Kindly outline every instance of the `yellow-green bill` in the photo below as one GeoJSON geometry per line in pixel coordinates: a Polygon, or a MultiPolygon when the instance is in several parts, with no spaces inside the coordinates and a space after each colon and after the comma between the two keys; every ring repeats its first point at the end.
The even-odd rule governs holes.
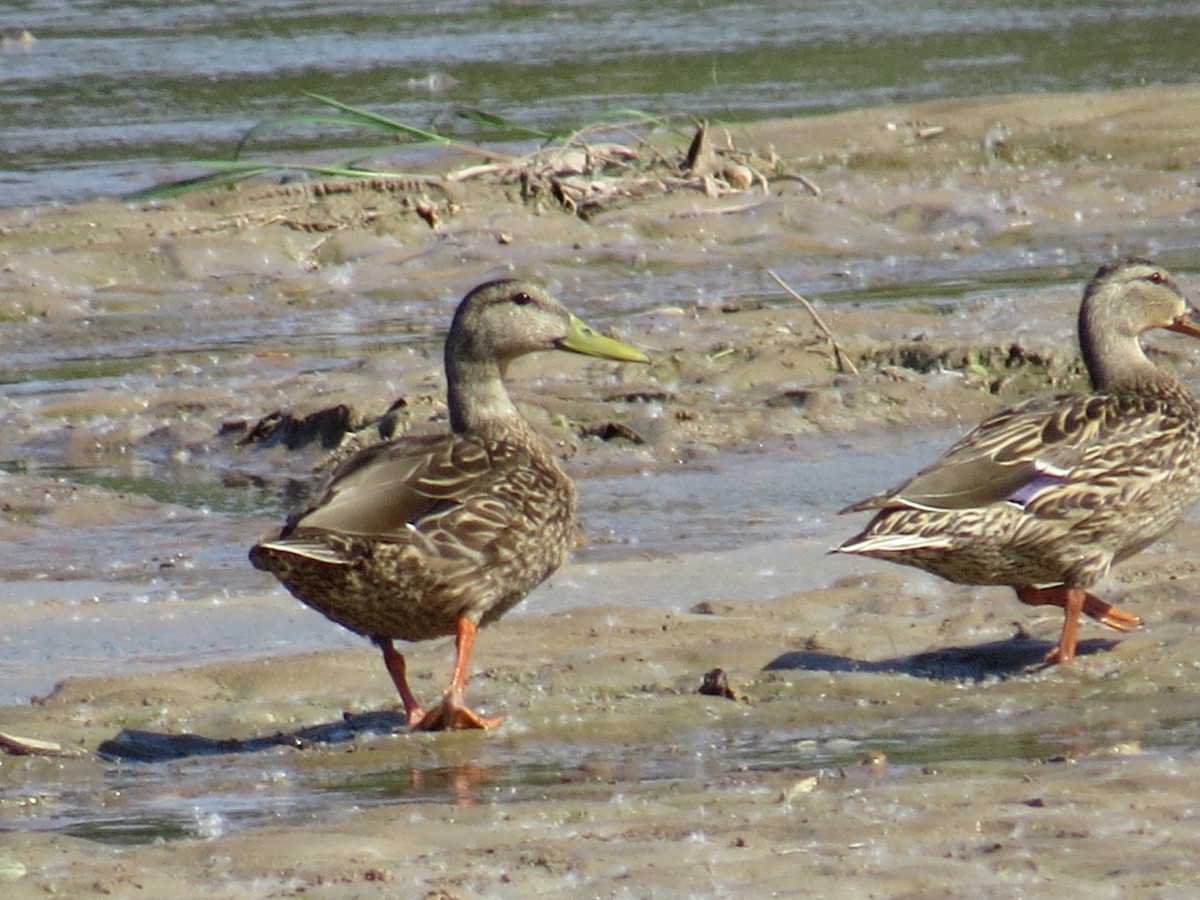
{"type": "Polygon", "coordinates": [[[622,361],[649,363],[649,359],[646,354],[634,347],[603,335],[576,316],[571,313],[569,331],[565,337],[558,342],[558,346],[562,349],[586,355],[622,361]]]}

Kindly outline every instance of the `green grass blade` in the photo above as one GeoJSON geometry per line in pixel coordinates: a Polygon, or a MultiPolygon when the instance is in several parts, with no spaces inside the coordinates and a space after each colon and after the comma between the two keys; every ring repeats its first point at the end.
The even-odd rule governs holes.
{"type": "Polygon", "coordinates": [[[323,164],[279,163],[273,167],[278,170],[291,170],[333,177],[368,178],[381,178],[386,179],[423,177],[407,173],[359,168],[351,165],[323,164]]]}
{"type": "Polygon", "coordinates": [[[550,132],[525,125],[510,119],[475,108],[461,108],[455,111],[458,117],[492,128],[496,128],[549,140],[561,139],[566,136],[565,132],[550,132]]]}
{"type": "Polygon", "coordinates": [[[604,116],[633,118],[633,119],[661,127],[668,127],[670,123],[667,119],[659,115],[632,108],[617,108],[606,112],[604,116]]]}
{"type": "Polygon", "coordinates": [[[233,159],[239,159],[246,147],[254,136],[270,128],[294,124],[331,124],[345,126],[370,127],[392,133],[392,129],[385,129],[381,125],[352,121],[349,116],[328,114],[296,114],[268,120],[258,123],[248,130],[239,141],[234,151],[233,159]]]}
{"type": "Polygon", "coordinates": [[[194,191],[231,185],[243,180],[272,171],[274,167],[268,164],[230,163],[221,160],[215,166],[209,162],[198,162],[196,165],[219,170],[205,175],[157,185],[125,195],[124,200],[135,202],[169,200],[194,191]]]}
{"type": "Polygon", "coordinates": [[[453,142],[452,139],[438,133],[404,124],[377,113],[347,104],[330,97],[310,92],[304,92],[306,96],[342,111],[346,120],[368,127],[380,128],[393,132],[401,133],[425,141],[448,144],[453,142]]]}

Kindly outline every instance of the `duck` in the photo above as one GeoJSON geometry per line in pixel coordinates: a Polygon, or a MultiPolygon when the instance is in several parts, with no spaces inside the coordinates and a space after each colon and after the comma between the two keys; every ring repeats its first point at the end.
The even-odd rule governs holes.
{"type": "Polygon", "coordinates": [[[1098,598],[1092,591],[1113,566],[1153,544],[1179,522],[1200,496],[1200,404],[1184,384],[1147,358],[1140,336],[1156,328],[1200,338],[1200,315],[1168,271],[1149,259],[1131,257],[1101,267],[1085,286],[1078,317],[1079,344],[1091,391],[1038,397],[992,415],[952,445],[943,456],[895,488],[848,505],[841,513],[875,512],[864,529],[831,552],[876,558],[919,568],[957,584],[1011,586],[1021,603],[1062,607],[1064,618],[1060,638],[1045,656],[1045,666],[1074,661],[1081,614],[1124,633],[1142,625],[1141,619],[1098,598]]]}
{"type": "Polygon", "coordinates": [[[648,363],[648,355],[587,325],[542,287],[522,280],[502,279],[478,285],[461,300],[451,323],[444,350],[450,430],[432,435],[404,436],[359,450],[336,467],[318,502],[290,517],[279,532],[255,544],[248,553],[253,566],[272,574],[300,601],[377,645],[402,703],[407,726],[416,731],[493,728],[503,719],[482,716],[465,703],[470,658],[478,630],[500,618],[560,566],[576,538],[574,485],[548,446],[521,414],[506,389],[505,375],[510,362],[529,353],[558,350],[622,362],[648,363]],[[394,641],[422,641],[454,635],[455,653],[451,676],[438,706],[426,711],[408,685],[405,659],[394,641]]]}

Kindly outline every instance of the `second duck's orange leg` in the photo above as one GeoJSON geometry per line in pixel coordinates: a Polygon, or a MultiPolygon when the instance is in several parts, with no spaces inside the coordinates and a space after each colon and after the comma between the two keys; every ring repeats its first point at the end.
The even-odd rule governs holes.
{"type": "Polygon", "coordinates": [[[475,640],[477,629],[474,623],[465,618],[458,618],[456,625],[456,656],[450,682],[438,707],[432,710],[413,726],[415,730],[429,730],[486,729],[494,727],[503,721],[502,717],[483,717],[468,708],[464,699],[470,655],[475,640]]]}
{"type": "Polygon", "coordinates": [[[1054,605],[1064,608],[1064,624],[1059,642],[1047,656],[1048,663],[1067,663],[1075,658],[1079,614],[1083,613],[1105,625],[1121,631],[1129,631],[1141,625],[1141,619],[1103,601],[1086,591],[1063,585],[1041,588],[1025,585],[1015,590],[1020,601],[1029,605],[1054,605]]]}
{"type": "Polygon", "coordinates": [[[1050,664],[1064,664],[1073,661],[1076,649],[1078,621],[1085,604],[1086,592],[1078,588],[1072,588],[1065,585],[1056,585],[1049,587],[1041,588],[1030,586],[1017,587],[1016,592],[1019,600],[1029,605],[1051,605],[1063,607],[1064,613],[1064,621],[1059,643],[1046,655],[1046,662],[1050,664]]]}

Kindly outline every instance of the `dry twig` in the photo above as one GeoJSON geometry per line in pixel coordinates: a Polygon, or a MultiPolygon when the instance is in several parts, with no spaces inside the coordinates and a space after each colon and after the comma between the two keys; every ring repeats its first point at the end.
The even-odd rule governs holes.
{"type": "Polygon", "coordinates": [[[774,271],[768,271],[768,275],[778,283],[789,295],[803,306],[809,314],[817,327],[825,337],[828,342],[836,365],[839,371],[843,373],[857,374],[858,370],[849,356],[838,343],[831,331],[825,324],[809,301],[797,292],[789,285],[774,271]]]}
{"type": "Polygon", "coordinates": [[[88,752],[80,748],[67,747],[57,742],[47,741],[29,737],[0,732],[0,750],[13,755],[24,755],[73,758],[87,756],[88,752]]]}

